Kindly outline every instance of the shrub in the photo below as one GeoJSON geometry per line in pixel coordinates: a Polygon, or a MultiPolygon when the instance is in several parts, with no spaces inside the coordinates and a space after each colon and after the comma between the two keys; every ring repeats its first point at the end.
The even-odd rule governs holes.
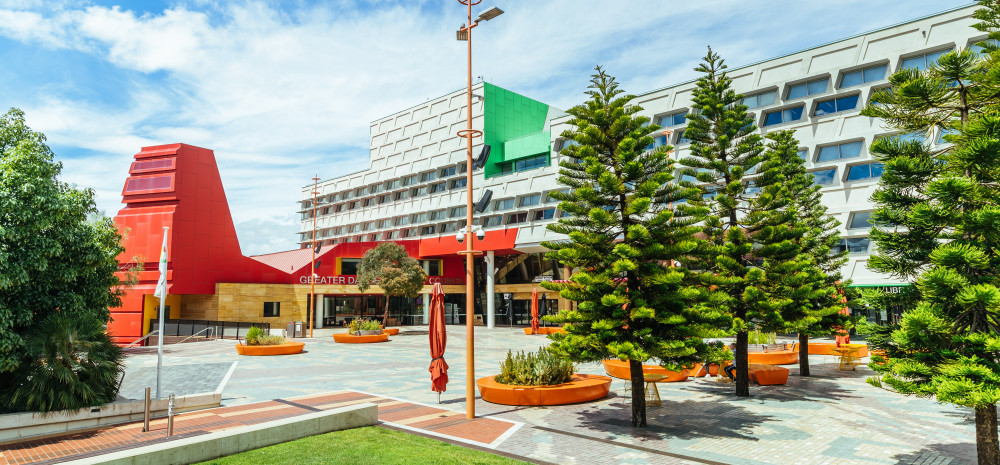
{"type": "Polygon", "coordinates": [[[549,349],[543,347],[536,353],[519,352],[516,356],[509,350],[506,360],[500,363],[501,373],[494,377],[495,381],[502,384],[532,386],[563,384],[570,381],[574,372],[573,362],[557,358],[549,349]]]}
{"type": "Polygon", "coordinates": [[[758,330],[753,330],[748,333],[748,344],[774,344],[776,340],[776,333],[765,333],[758,330]]]}
{"type": "Polygon", "coordinates": [[[382,330],[382,325],[378,321],[370,320],[356,319],[351,321],[348,327],[348,333],[354,333],[360,330],[382,330]]]}
{"type": "Polygon", "coordinates": [[[271,345],[277,345],[285,343],[286,339],[281,336],[267,334],[260,328],[255,326],[251,326],[246,335],[247,345],[258,345],[262,346],[271,345]]]}

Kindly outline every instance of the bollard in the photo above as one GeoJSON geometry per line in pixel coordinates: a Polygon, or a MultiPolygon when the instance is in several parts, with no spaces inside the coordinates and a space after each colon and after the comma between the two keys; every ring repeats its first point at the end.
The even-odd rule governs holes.
{"type": "Polygon", "coordinates": [[[172,436],[173,432],[174,408],[174,394],[170,394],[168,402],[168,411],[167,434],[168,437],[172,436]]]}
{"type": "Polygon", "coordinates": [[[144,420],[143,432],[149,432],[150,413],[151,407],[151,388],[147,387],[145,390],[144,420]]]}

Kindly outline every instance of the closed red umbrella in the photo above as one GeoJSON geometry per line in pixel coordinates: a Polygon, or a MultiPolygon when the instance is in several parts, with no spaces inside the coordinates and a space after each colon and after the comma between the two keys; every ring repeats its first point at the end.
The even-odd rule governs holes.
{"type": "Polygon", "coordinates": [[[445,391],[448,380],[447,372],[448,366],[444,359],[444,354],[446,346],[446,330],[445,323],[444,294],[443,289],[440,283],[435,283],[432,293],[430,308],[429,337],[431,361],[429,369],[431,376],[433,391],[438,392],[440,401],[440,393],[445,391]]]}
{"type": "Polygon", "coordinates": [[[539,304],[538,300],[537,289],[533,289],[532,293],[531,310],[531,315],[532,317],[531,322],[532,334],[536,334],[539,326],[539,304]]]}

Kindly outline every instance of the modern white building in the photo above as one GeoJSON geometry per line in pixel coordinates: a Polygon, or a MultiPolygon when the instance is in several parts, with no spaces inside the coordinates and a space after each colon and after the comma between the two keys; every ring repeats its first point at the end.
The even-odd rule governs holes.
{"type": "MultiPolygon", "coordinates": [[[[905,67],[925,68],[944,52],[970,46],[986,36],[972,28],[974,6],[967,6],[768,60],[727,70],[735,89],[743,94],[762,134],[778,129],[794,129],[807,168],[823,187],[823,200],[842,225],[843,245],[851,254],[842,274],[860,286],[896,287],[902,284],[865,268],[873,248],[867,237],[872,206],[869,198],[881,173],[881,166],[873,162],[866,148],[878,137],[891,135],[879,121],[859,114],[875,91],[888,85],[889,75],[905,67]]],[[[370,169],[320,182],[316,225],[317,237],[324,245],[391,240],[446,241],[465,225],[465,142],[455,134],[466,125],[465,91],[461,90],[371,122],[370,169]]],[[[493,192],[488,210],[475,216],[477,224],[510,240],[501,244],[485,244],[479,250],[493,248],[482,268],[484,279],[495,275],[495,292],[483,296],[487,314],[495,293],[517,302],[532,282],[562,277],[558,266],[542,258],[542,241],[556,238],[545,228],[562,213],[546,194],[561,188],[557,182],[560,151],[567,143],[559,135],[569,128],[567,113],[487,82],[474,85],[473,126],[485,135],[476,141],[475,154],[484,142],[493,148],[487,167],[474,175],[474,198],[479,199],[487,189],[493,192]]],[[[635,101],[655,123],[673,132],[656,138],[656,145],[672,144],[679,159],[687,155],[690,143],[682,136],[695,82],[691,81],[639,94],[635,101]]],[[[300,243],[307,248],[313,231],[312,209],[313,185],[302,188],[300,243]]],[[[894,320],[891,312],[869,316],[878,321],[894,320]]],[[[928,143],[940,143],[940,134],[933,134],[928,143]]]]}

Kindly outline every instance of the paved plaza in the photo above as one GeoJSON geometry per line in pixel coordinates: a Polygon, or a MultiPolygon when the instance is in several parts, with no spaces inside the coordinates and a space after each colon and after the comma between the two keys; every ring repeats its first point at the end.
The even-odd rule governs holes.
{"type": "MultiPolygon", "coordinates": [[[[512,407],[477,401],[477,414],[524,424],[494,447],[498,451],[521,456],[531,461],[565,464],[715,464],[975,464],[973,411],[923,399],[906,397],[869,386],[863,379],[873,373],[863,365],[856,371],[838,371],[834,357],[812,355],[813,378],[798,378],[796,366],[788,366],[792,372],[787,386],[752,387],[750,399],[736,399],[731,385],[704,378],[658,385],[664,406],[649,406],[649,428],[633,429],[630,425],[630,409],[622,404],[623,381],[615,380],[609,398],[594,403],[542,408],[512,407]]],[[[231,340],[169,346],[165,359],[165,392],[180,394],[213,391],[222,386],[223,406],[349,390],[438,406],[437,394],[430,391],[428,338],[426,330],[406,328],[386,344],[337,344],[332,341],[330,330],[317,330],[315,339],[306,341],[305,354],[275,357],[239,357],[231,340]]],[[[520,328],[476,329],[477,377],[495,374],[508,349],[535,350],[549,341],[543,336],[526,336],[520,328]]],[[[450,365],[448,391],[441,396],[441,408],[464,412],[464,327],[450,326],[445,357],[450,365]]],[[[139,396],[156,363],[155,353],[130,356],[122,395],[139,396]]],[[[605,374],[599,363],[579,365],[579,372],[605,374]]]]}

